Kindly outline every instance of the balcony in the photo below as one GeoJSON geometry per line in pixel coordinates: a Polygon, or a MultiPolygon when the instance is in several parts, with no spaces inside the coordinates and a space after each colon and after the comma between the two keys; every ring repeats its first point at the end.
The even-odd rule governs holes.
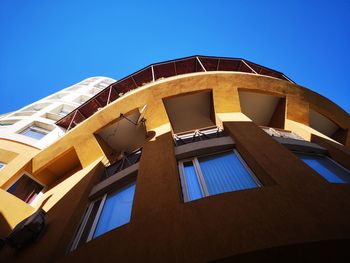
{"type": "Polygon", "coordinates": [[[210,139],[222,137],[226,136],[224,130],[218,127],[213,128],[197,130],[190,132],[179,134],[175,134],[173,135],[174,141],[174,145],[177,146],[185,145],[186,144],[210,139]]]}
{"type": "Polygon", "coordinates": [[[111,176],[122,171],[131,166],[139,162],[141,157],[142,152],[142,148],[140,148],[129,154],[125,155],[121,155],[121,158],[117,161],[106,168],[105,172],[102,176],[101,181],[106,179],[111,176]]]}
{"type": "Polygon", "coordinates": [[[262,66],[246,60],[238,58],[212,57],[208,56],[193,56],[159,63],[152,64],[110,85],[88,100],[66,116],[56,122],[57,125],[69,130],[88,118],[99,110],[120,97],[124,94],[130,91],[138,88],[150,83],[167,78],[192,73],[219,71],[241,72],[272,77],[293,83],[295,83],[282,73],[272,69],[268,68],[262,66]]]}
{"type": "Polygon", "coordinates": [[[262,126],[260,126],[266,133],[273,137],[283,138],[299,140],[304,140],[302,137],[291,131],[275,128],[268,127],[262,126]]]}

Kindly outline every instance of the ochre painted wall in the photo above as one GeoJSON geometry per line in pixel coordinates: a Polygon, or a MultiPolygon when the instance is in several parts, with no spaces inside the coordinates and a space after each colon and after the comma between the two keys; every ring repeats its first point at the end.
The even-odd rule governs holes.
{"type": "Polygon", "coordinates": [[[34,212],[34,208],[24,202],[16,197],[5,191],[0,188],[0,237],[6,237],[15,226],[25,218],[29,216],[30,214],[34,212]]]}
{"type": "MultiPolygon", "coordinates": [[[[341,109],[321,96],[289,82],[250,74],[226,73],[197,73],[161,80],[144,86],[123,96],[70,131],[56,142],[40,152],[35,149],[20,149],[19,165],[6,167],[8,172],[6,179],[0,179],[3,184],[18,175],[25,168],[35,176],[51,176],[50,185],[38,204],[48,211],[48,227],[42,238],[28,249],[17,253],[8,248],[0,250],[0,257],[21,262],[38,261],[48,262],[57,259],[69,262],[84,261],[113,261],[118,260],[126,262],[138,261],[167,262],[200,262],[220,259],[243,253],[279,246],[304,243],[320,240],[350,238],[350,191],[347,185],[330,184],[286,149],[266,134],[240,112],[237,89],[248,89],[286,97],[286,118],[285,127],[304,132],[302,136],[310,139],[314,130],[307,127],[310,103],[314,109],[325,108],[321,111],[344,129],[350,129],[350,117],[341,109]],[[171,133],[167,132],[158,136],[145,144],[140,164],[132,213],[131,222],[92,241],[65,256],[67,250],[89,201],[88,195],[103,169],[102,160],[107,161],[105,154],[94,133],[114,121],[121,113],[125,113],[147,104],[148,108],[146,116],[148,130],[169,131],[169,120],[162,102],[163,98],[205,89],[212,89],[216,116],[220,117],[218,123],[224,120],[245,120],[226,123],[225,129],[235,141],[237,149],[264,185],[260,188],[217,195],[183,204],[180,184],[171,133]],[[57,178],[55,174],[41,174],[47,169],[61,165],[62,156],[73,147],[81,166],[81,170],[57,178]]],[[[19,220],[29,214],[32,207],[17,203],[12,210],[3,213],[3,218],[10,218],[10,229],[19,220]],[[24,213],[18,216],[15,211],[18,207],[24,213]]],[[[17,143],[5,141],[4,150],[20,147],[17,143]]],[[[14,197],[3,191],[3,204],[14,197]]],[[[348,161],[346,153],[342,158],[348,161]]],[[[0,230],[6,232],[8,227],[0,230]]]]}
{"type": "Polygon", "coordinates": [[[19,143],[2,139],[0,139],[0,161],[6,163],[6,167],[0,170],[0,189],[6,189],[10,186],[17,177],[20,176],[25,167],[30,166],[30,162],[33,157],[40,151],[33,147],[29,146],[19,143]]]}
{"type": "MultiPolygon", "coordinates": [[[[82,183],[57,203],[57,210],[51,213],[48,228],[48,233],[30,250],[24,251],[20,258],[24,260],[29,258],[58,259],[63,262],[98,261],[112,261],[116,259],[121,262],[204,262],[275,247],[283,247],[295,244],[302,246],[312,242],[326,240],[342,240],[350,237],[350,228],[348,224],[350,217],[350,190],[348,186],[331,184],[327,182],[297,158],[286,148],[275,141],[254,124],[249,122],[233,122],[225,124],[225,128],[235,141],[237,149],[260,180],[264,182],[264,187],[216,195],[186,203],[182,199],[180,183],[171,134],[167,133],[146,144],[142,155],[130,223],[107,233],[84,245],[75,251],[65,256],[63,250],[68,247],[74,231],[73,224],[77,227],[87,201],[86,194],[92,187],[92,181],[86,177],[86,183],[82,183]],[[71,218],[63,220],[62,213],[71,214],[71,218]],[[53,230],[60,221],[66,222],[56,230],[53,230]],[[270,183],[263,178],[271,178],[270,183]],[[75,200],[79,191],[79,201],[75,200]],[[50,245],[46,244],[45,240],[50,240],[50,245]],[[73,209],[80,211],[72,214],[73,209]],[[57,231],[64,234],[56,235],[57,231]]],[[[315,250],[310,250],[314,259],[319,259],[315,250]]]]}

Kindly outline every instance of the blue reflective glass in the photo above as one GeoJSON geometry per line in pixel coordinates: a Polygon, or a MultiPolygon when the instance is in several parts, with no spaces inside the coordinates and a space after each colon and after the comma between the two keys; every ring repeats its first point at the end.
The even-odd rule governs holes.
{"type": "Polygon", "coordinates": [[[312,168],[328,181],[332,183],[350,183],[350,174],[344,169],[332,161],[328,158],[324,156],[311,155],[301,154],[297,154],[298,157],[312,168]]]}
{"type": "Polygon", "coordinates": [[[28,129],[22,132],[23,135],[33,138],[38,140],[42,138],[46,135],[46,133],[40,132],[31,128],[28,129]]]}
{"type": "Polygon", "coordinates": [[[192,162],[187,162],[189,163],[184,163],[184,175],[187,189],[188,197],[188,201],[190,201],[198,199],[203,197],[203,193],[202,193],[198,179],[196,175],[195,169],[192,162]]]}
{"type": "Polygon", "coordinates": [[[199,161],[202,173],[206,183],[209,194],[212,195],[221,193],[246,189],[258,187],[257,183],[253,179],[247,170],[234,152],[228,152],[199,158],[199,161]]]}
{"type": "Polygon", "coordinates": [[[94,233],[93,238],[95,238],[113,229],[128,223],[130,220],[133,200],[135,189],[136,183],[132,183],[119,191],[113,194],[109,195],[106,199],[99,219],[94,233]]]}

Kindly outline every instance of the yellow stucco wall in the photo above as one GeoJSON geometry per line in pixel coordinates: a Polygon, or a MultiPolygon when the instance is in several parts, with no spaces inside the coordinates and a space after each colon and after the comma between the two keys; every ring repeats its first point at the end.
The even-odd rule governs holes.
{"type": "Polygon", "coordinates": [[[49,188],[35,203],[34,207],[37,208],[41,207],[46,211],[48,211],[66,194],[89,173],[101,162],[101,158],[99,158],[86,167],[72,174],[68,177],[64,177],[61,181],[49,188]]]}
{"type": "Polygon", "coordinates": [[[12,229],[21,221],[25,218],[29,216],[33,211],[34,213],[34,208],[24,202],[16,197],[1,189],[0,190],[0,236],[3,237],[7,236],[12,229]]]}
{"type": "Polygon", "coordinates": [[[6,163],[6,167],[0,170],[0,188],[5,189],[11,185],[13,181],[16,177],[20,176],[21,171],[23,171],[26,166],[30,165],[32,159],[40,150],[30,146],[15,142],[2,139],[0,139],[0,161],[6,163]]]}

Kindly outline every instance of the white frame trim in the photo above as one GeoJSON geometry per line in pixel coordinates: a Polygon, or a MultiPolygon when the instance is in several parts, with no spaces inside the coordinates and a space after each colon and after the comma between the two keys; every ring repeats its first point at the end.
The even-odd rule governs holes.
{"type": "Polygon", "coordinates": [[[71,246],[70,251],[72,251],[76,248],[78,244],[84,229],[90,215],[93,206],[93,202],[92,204],[91,202],[85,211],[83,219],[80,225],[79,226],[78,231],[76,235],[74,240],[73,241],[71,246]]]}
{"type": "Polygon", "coordinates": [[[206,182],[205,181],[202,170],[201,170],[199,162],[197,157],[194,157],[193,160],[194,167],[196,171],[197,177],[199,179],[199,183],[202,191],[205,197],[209,196],[209,194],[206,182]]]}
{"type": "Polygon", "coordinates": [[[42,134],[46,134],[43,136],[45,136],[50,132],[34,124],[33,124],[27,127],[19,133],[21,133],[23,135],[28,136],[24,134],[23,133],[30,130],[31,130],[35,132],[41,133],[42,134]]]}
{"type": "Polygon", "coordinates": [[[182,191],[185,203],[186,201],[187,203],[189,199],[189,195],[187,183],[185,179],[184,173],[184,162],[186,161],[182,161],[178,163],[179,168],[180,178],[180,182],[182,187],[182,191]]]}
{"type": "Polygon", "coordinates": [[[78,246],[79,242],[84,231],[89,218],[90,218],[91,214],[93,208],[95,203],[101,200],[101,202],[95,216],[94,221],[90,230],[88,236],[87,240],[83,242],[85,243],[91,240],[97,224],[97,219],[96,221],[97,216],[99,216],[102,210],[102,208],[101,204],[104,205],[104,202],[107,194],[105,194],[105,195],[101,197],[94,200],[95,201],[90,202],[86,209],[82,219],[81,223],[78,227],[78,230],[77,230],[71,246],[69,250],[70,251],[71,251],[75,250],[78,246]]]}
{"type": "Polygon", "coordinates": [[[37,121],[35,121],[16,132],[18,134],[26,137],[36,141],[40,141],[43,139],[51,132],[56,128],[51,125],[53,124],[49,124],[37,121]],[[23,133],[30,130],[39,133],[43,135],[43,137],[39,138],[32,137],[25,134],[23,133]],[[41,127],[44,126],[46,127],[41,127]]]}
{"type": "MultiPolygon", "coordinates": [[[[100,218],[100,216],[102,212],[107,195],[107,192],[102,198],[102,199],[97,212],[96,214],[92,225],[87,239],[86,242],[88,242],[93,239],[92,238],[94,234],[97,224],[100,218]]],[[[101,200],[99,199],[98,199],[93,202],[94,204],[97,200],[101,200]]]]}
{"type": "Polygon", "coordinates": [[[225,151],[221,151],[208,154],[198,156],[181,160],[180,160],[178,164],[182,189],[183,196],[184,200],[184,202],[190,202],[189,197],[189,193],[187,183],[185,179],[185,176],[184,163],[191,162],[195,170],[196,176],[204,199],[204,197],[206,197],[210,196],[207,187],[198,159],[204,156],[216,155],[222,153],[229,152],[233,152],[237,157],[247,171],[248,173],[256,184],[258,188],[262,187],[262,184],[239,154],[236,149],[232,149],[232,150],[225,151]]]}

